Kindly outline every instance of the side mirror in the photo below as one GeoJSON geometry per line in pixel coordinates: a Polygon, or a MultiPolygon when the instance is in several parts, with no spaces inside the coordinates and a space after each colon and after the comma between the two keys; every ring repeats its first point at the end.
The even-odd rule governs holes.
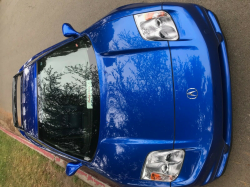
{"type": "Polygon", "coordinates": [[[67,164],[66,169],[66,174],[69,176],[71,176],[75,174],[78,169],[82,166],[82,163],[80,162],[75,162],[77,163],[71,162],[67,164]]]}
{"type": "Polygon", "coordinates": [[[62,31],[64,36],[67,37],[78,37],[80,34],[74,30],[72,26],[68,23],[64,23],[62,26],[62,31]]]}

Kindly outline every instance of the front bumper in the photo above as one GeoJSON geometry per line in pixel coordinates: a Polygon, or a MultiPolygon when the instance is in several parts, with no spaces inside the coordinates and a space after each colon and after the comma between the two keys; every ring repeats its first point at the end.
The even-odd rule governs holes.
{"type": "Polygon", "coordinates": [[[229,154],[231,149],[232,139],[232,106],[231,89],[230,72],[228,58],[225,38],[219,25],[218,19],[216,17],[211,11],[208,11],[208,15],[215,31],[221,38],[220,37],[221,41],[219,48],[219,52],[220,56],[222,80],[223,92],[223,105],[224,103],[223,110],[223,122],[224,120],[223,127],[223,138],[225,142],[224,150],[222,155],[220,164],[217,170],[217,173],[215,178],[217,178],[221,176],[225,170],[226,165],[228,161],[229,154]]]}

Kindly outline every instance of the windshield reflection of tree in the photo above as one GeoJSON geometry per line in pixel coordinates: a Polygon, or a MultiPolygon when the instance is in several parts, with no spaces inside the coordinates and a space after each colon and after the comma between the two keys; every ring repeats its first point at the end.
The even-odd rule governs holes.
{"type": "Polygon", "coordinates": [[[86,64],[86,65],[79,64],[74,66],[65,66],[66,70],[63,74],[53,70],[51,66],[42,70],[47,74],[42,80],[38,79],[39,96],[38,99],[40,126],[45,133],[41,134],[47,134],[46,140],[51,142],[46,142],[52,144],[62,150],[77,153],[79,156],[88,155],[90,144],[95,143],[90,141],[97,138],[98,136],[99,107],[100,103],[98,71],[96,66],[86,64]],[[91,80],[92,84],[93,103],[93,107],[95,110],[86,108],[86,80],[91,80]],[[66,83],[62,85],[61,82],[63,75],[71,74],[74,81],[66,83]]]}

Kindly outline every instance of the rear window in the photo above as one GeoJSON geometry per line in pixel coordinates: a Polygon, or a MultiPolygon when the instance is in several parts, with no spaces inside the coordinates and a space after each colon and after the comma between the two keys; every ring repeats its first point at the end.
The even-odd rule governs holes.
{"type": "Polygon", "coordinates": [[[94,156],[98,141],[100,117],[100,100],[99,81],[97,65],[93,48],[89,39],[85,36],[84,36],[57,49],[44,57],[37,62],[38,72],[37,78],[38,92],[38,117],[39,139],[58,150],[75,157],[89,161],[94,156]]]}

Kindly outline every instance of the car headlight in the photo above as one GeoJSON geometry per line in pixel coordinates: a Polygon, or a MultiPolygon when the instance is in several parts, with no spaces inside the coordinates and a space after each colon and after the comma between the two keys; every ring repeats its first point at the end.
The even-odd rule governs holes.
{"type": "Polygon", "coordinates": [[[156,12],[151,12],[134,15],[134,18],[138,29],[142,37],[146,40],[172,40],[176,40],[179,38],[177,30],[175,25],[171,17],[167,12],[161,11],[154,11],[156,12]]]}
{"type": "Polygon", "coordinates": [[[150,180],[163,181],[170,182],[176,179],[178,176],[182,167],[183,162],[185,154],[186,153],[182,150],[174,150],[168,151],[162,150],[164,151],[156,151],[152,152],[147,156],[143,169],[141,179],[150,180]]]}

